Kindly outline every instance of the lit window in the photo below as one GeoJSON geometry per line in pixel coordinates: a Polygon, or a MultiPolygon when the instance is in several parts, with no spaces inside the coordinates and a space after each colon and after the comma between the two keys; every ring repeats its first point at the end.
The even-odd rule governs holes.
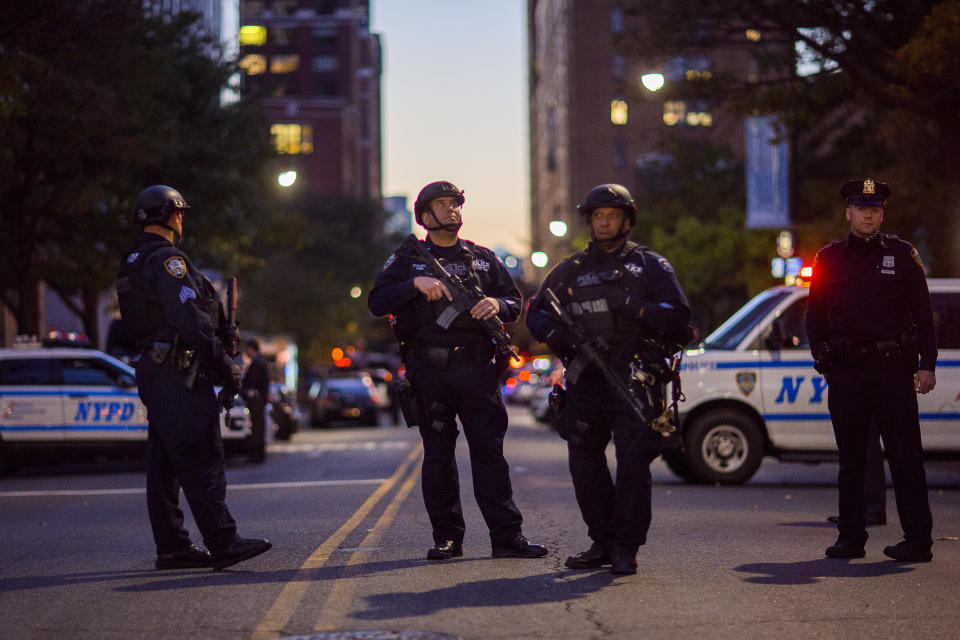
{"type": "Polygon", "coordinates": [[[761,31],[754,29],[746,29],[746,37],[749,41],[756,42],[761,40],[761,31]]]}
{"type": "Polygon", "coordinates": [[[266,43],[267,35],[267,30],[264,26],[246,25],[240,28],[239,35],[239,44],[243,46],[261,46],[266,43]]]}
{"type": "Polygon", "coordinates": [[[279,154],[308,154],[313,152],[312,126],[292,123],[276,123],[271,126],[270,132],[273,138],[274,146],[279,154]]]}
{"type": "Polygon", "coordinates": [[[684,101],[668,101],[664,103],[663,122],[669,126],[674,126],[683,121],[686,115],[686,106],[684,101]]]}
{"type": "Polygon", "coordinates": [[[611,101],[611,109],[610,118],[612,123],[616,125],[626,125],[628,118],[628,106],[626,102],[622,100],[616,99],[611,101]]]}
{"type": "Polygon", "coordinates": [[[247,75],[258,75],[266,72],[267,65],[265,56],[258,54],[249,54],[244,56],[240,62],[240,66],[246,71],[247,75]]]}
{"type": "Polygon", "coordinates": [[[708,127],[712,126],[712,114],[709,112],[701,112],[699,115],[699,125],[708,127]]]}
{"type": "Polygon", "coordinates": [[[270,63],[270,72],[276,74],[282,74],[291,73],[297,70],[299,66],[300,57],[296,54],[291,54],[287,55],[277,55],[272,57],[270,63]]]}
{"type": "Polygon", "coordinates": [[[320,72],[325,72],[336,71],[338,68],[338,58],[334,55],[320,55],[313,58],[312,65],[313,71],[320,72]]]}

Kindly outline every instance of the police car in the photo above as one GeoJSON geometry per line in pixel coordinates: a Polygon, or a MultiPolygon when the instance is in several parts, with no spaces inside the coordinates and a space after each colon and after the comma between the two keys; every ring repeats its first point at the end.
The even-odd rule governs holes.
{"type": "MultiPolygon", "coordinates": [[[[53,461],[118,450],[143,452],[147,437],[147,411],[138,396],[133,367],[103,352],[84,348],[0,348],[0,465],[11,466],[29,460],[53,461]]],[[[226,451],[241,451],[250,432],[249,411],[237,405],[231,412],[228,426],[220,425],[226,451]]]]}
{"type": "MultiPolygon", "coordinates": [[[[680,436],[685,446],[663,453],[668,466],[681,477],[698,482],[737,484],[750,480],[765,455],[787,460],[814,462],[836,459],[837,450],[827,405],[827,382],[814,369],[804,326],[808,288],[801,286],[778,286],[758,294],[705,339],[698,349],[686,351],[682,364],[681,375],[686,401],[681,404],[680,436]]],[[[918,397],[923,448],[928,457],[960,457],[960,279],[928,279],[939,351],[936,389],[918,397]]]]}

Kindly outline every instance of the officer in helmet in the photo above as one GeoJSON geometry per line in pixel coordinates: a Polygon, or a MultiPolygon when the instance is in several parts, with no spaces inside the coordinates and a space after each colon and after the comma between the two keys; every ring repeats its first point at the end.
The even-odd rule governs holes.
{"type": "MultiPolygon", "coordinates": [[[[533,336],[548,345],[569,367],[578,354],[577,344],[546,300],[545,290],[550,289],[593,344],[600,345],[611,369],[627,381],[631,374],[629,363],[640,348],[647,350],[652,342],[663,347],[663,351],[643,359],[677,351],[690,339],[690,309],[669,261],[649,249],[627,239],[638,209],[628,190],[619,184],[603,184],[592,189],[578,209],[591,233],[589,246],[560,262],[548,275],[530,303],[526,322],[533,336]]],[[[559,433],[567,441],[569,462],[575,493],[592,545],[587,550],[567,558],[565,566],[576,569],[590,569],[610,565],[614,574],[636,574],[638,547],[645,543],[651,519],[651,477],[649,466],[660,452],[662,435],[640,420],[592,363],[587,365],[573,381],[568,375],[559,433]],[[612,479],[604,452],[612,437],[617,452],[616,477],[612,479]]],[[[649,408],[650,420],[659,416],[662,410],[662,388],[654,387],[649,408]]]]}
{"type": "Polygon", "coordinates": [[[416,222],[427,230],[427,239],[419,242],[441,263],[447,272],[477,285],[485,296],[445,326],[437,322],[453,298],[446,284],[432,275],[423,257],[407,241],[386,262],[369,295],[368,307],[375,316],[392,315],[408,379],[425,414],[420,429],[424,450],[422,473],[423,498],[433,530],[434,546],[427,551],[427,559],[444,560],[463,555],[465,524],[460,500],[455,448],[459,432],[455,418],[459,417],[469,446],[475,498],[488,528],[494,557],[532,558],[547,555],[546,547],[528,542],[521,532],[522,516],[513,499],[509,467],[503,455],[503,442],[507,427],[507,415],[499,390],[501,382],[494,360],[494,344],[479,322],[497,316],[506,323],[517,320],[521,312],[521,294],[502,263],[491,250],[458,237],[464,193],[449,181],[437,181],[424,186],[414,204],[416,222]]]}
{"type": "Polygon", "coordinates": [[[212,284],[177,247],[183,233],[185,212],[190,208],[177,189],[155,184],[140,193],[134,206],[134,220],[143,229],[135,247],[123,257],[117,281],[117,294],[122,317],[139,351],[135,364],[138,392],[148,411],[147,506],[157,550],[157,569],[201,567],[224,568],[263,553],[272,546],[267,540],[239,538],[235,522],[225,503],[226,485],[223,448],[219,428],[219,405],[213,385],[222,385],[225,396],[234,397],[241,387],[240,370],[233,361],[238,338],[226,324],[224,309],[212,284]],[[208,551],[199,549],[191,543],[177,500],[182,487],[208,551]]]}

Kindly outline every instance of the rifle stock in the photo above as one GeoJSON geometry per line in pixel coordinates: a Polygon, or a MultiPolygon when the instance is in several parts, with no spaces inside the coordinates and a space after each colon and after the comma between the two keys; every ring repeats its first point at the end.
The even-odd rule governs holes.
{"type": "MultiPolygon", "coordinates": [[[[587,364],[593,364],[600,372],[617,395],[626,403],[641,422],[649,422],[644,410],[646,406],[632,387],[616,374],[603,357],[608,348],[601,339],[589,336],[563,306],[553,290],[547,287],[543,292],[548,304],[564,325],[575,341],[578,354],[566,369],[567,378],[575,383],[587,364]]],[[[676,428],[668,421],[663,420],[663,415],[651,421],[651,427],[665,437],[676,428]]],[[[655,376],[642,372],[634,372],[634,376],[641,380],[644,385],[651,385],[655,383],[655,376]]]]}

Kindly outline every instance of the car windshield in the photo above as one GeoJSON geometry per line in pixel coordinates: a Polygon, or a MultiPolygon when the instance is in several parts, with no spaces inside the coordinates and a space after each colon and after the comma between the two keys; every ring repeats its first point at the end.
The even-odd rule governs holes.
{"type": "Polygon", "coordinates": [[[747,334],[775,307],[791,293],[786,289],[771,289],[758,294],[713,332],[704,341],[703,346],[708,349],[731,350],[736,349],[743,341],[747,334]]]}
{"type": "Polygon", "coordinates": [[[327,380],[323,385],[324,389],[328,394],[335,391],[341,393],[361,394],[365,395],[369,395],[369,389],[362,379],[344,378],[327,380]]]}

